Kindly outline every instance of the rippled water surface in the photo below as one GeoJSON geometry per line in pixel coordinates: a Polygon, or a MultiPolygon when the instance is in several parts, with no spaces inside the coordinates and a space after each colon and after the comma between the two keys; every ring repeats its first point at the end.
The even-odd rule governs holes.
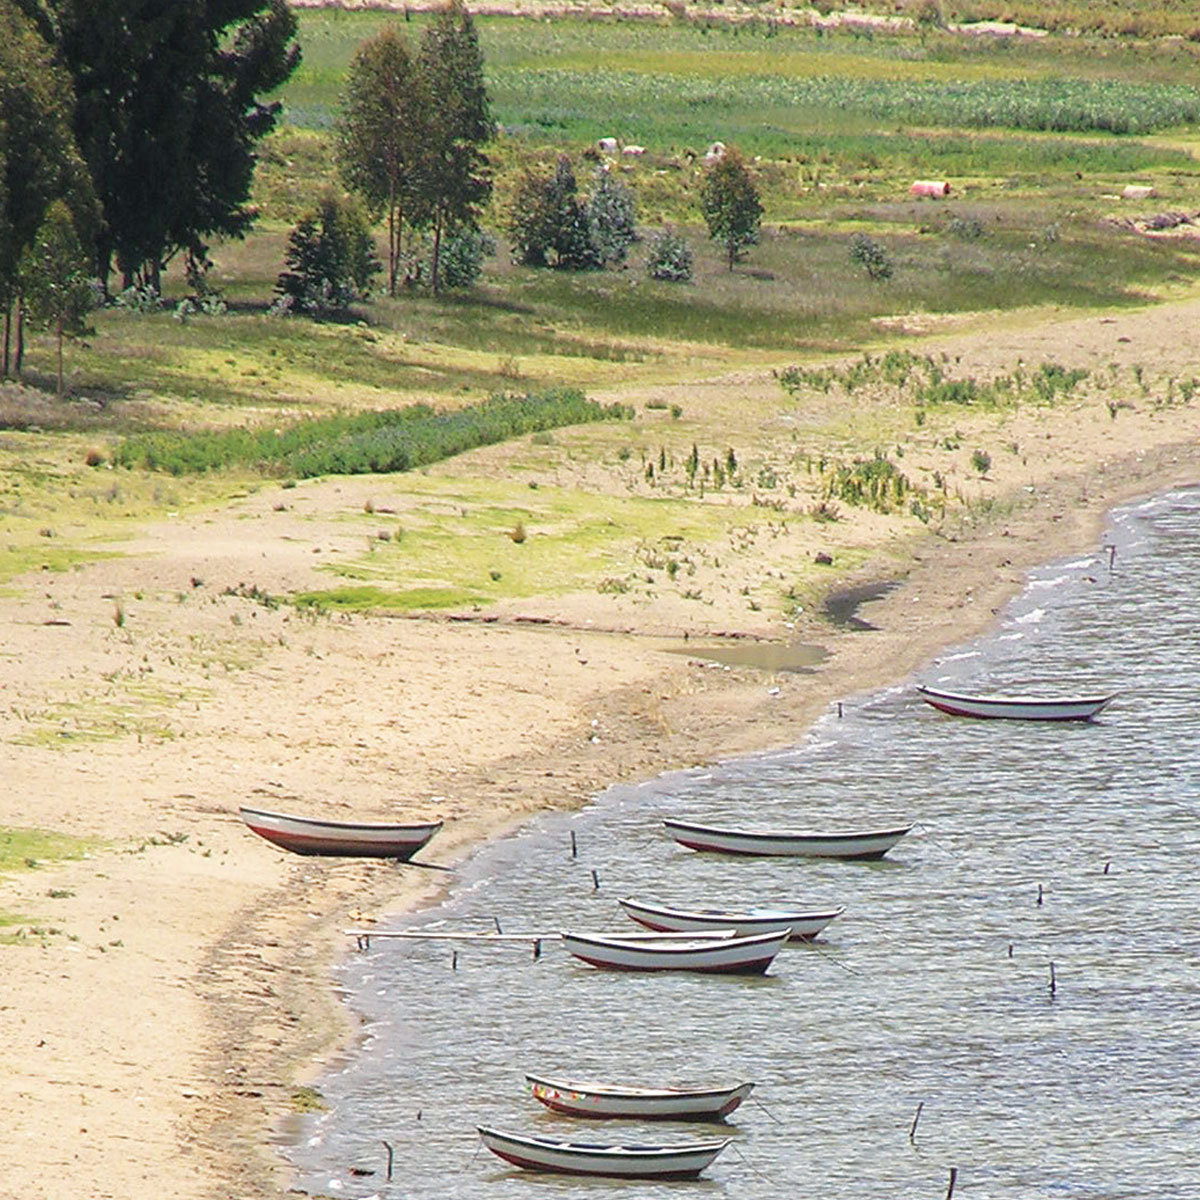
{"type": "Polygon", "coordinates": [[[803,1196],[871,1200],[944,1197],[951,1166],[958,1169],[955,1197],[1179,1200],[1200,1197],[1200,823],[1200,635],[1200,492],[1180,492],[1117,514],[1107,540],[1117,547],[1039,570],[994,637],[950,651],[920,673],[920,680],[962,690],[1120,691],[1094,724],[975,722],[942,716],[916,699],[911,685],[850,698],[791,750],[608,790],[582,813],[544,818],[480,853],[459,875],[446,903],[398,927],[633,930],[615,903],[623,894],[685,906],[845,905],[818,944],[785,948],[765,978],[611,974],[583,966],[550,941],[535,962],[528,946],[458,945],[441,942],[375,942],[340,970],[352,1006],[363,1014],[365,1041],[344,1070],[320,1082],[330,1111],[305,1120],[289,1155],[307,1192],[350,1197],[549,1197],[803,1196]],[[757,1091],[727,1126],[735,1141],[698,1182],[659,1184],[537,1176],[511,1169],[479,1146],[476,1124],[589,1140],[666,1141],[711,1135],[712,1126],[577,1123],[546,1112],[524,1089],[524,1071],[618,1082],[757,1081],[757,1091]],[[912,818],[917,828],[880,864],[725,858],[678,849],[661,831],[666,814],[713,823],[790,827],[861,826],[912,818]],[[395,1149],[394,1178],[386,1181],[384,1141],[395,1149]]]}

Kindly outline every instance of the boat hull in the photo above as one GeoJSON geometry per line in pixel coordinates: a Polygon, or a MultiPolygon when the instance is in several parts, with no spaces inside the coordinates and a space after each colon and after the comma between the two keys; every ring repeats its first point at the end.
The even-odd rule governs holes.
{"type": "Polygon", "coordinates": [[[407,860],[431,840],[443,825],[441,821],[415,824],[374,824],[325,821],[243,807],[239,814],[249,829],[272,844],[296,854],[310,856],[366,857],[407,860]]]}
{"type": "Polygon", "coordinates": [[[758,933],[779,932],[787,930],[791,941],[810,941],[842,912],[841,908],[823,911],[777,910],[756,909],[739,912],[720,910],[678,910],[625,898],[618,901],[628,917],[649,929],[662,932],[701,932],[725,931],[737,936],[747,936],[758,933]]]}
{"type": "Polygon", "coordinates": [[[1095,717],[1114,697],[1110,695],[1079,696],[1058,698],[1025,696],[981,696],[952,693],[920,686],[916,689],[926,703],[945,714],[981,719],[1035,720],[1042,721],[1087,721],[1095,717]]]}
{"type": "Polygon", "coordinates": [[[728,1144],[729,1139],[669,1146],[632,1146],[579,1143],[541,1137],[518,1135],[486,1127],[477,1127],[484,1145],[501,1159],[521,1168],[534,1171],[578,1175],[667,1180],[696,1178],[728,1144]]]}
{"type": "Polygon", "coordinates": [[[574,1117],[614,1119],[720,1121],[737,1109],[754,1088],[753,1082],[722,1088],[645,1088],[551,1080],[527,1074],[526,1079],[534,1098],[555,1112],[574,1117]]]}
{"type": "Polygon", "coordinates": [[[562,943],[569,953],[597,968],[630,971],[663,971],[678,970],[717,974],[764,974],[788,937],[788,932],[762,934],[744,938],[698,934],[695,939],[678,940],[654,939],[625,939],[563,932],[562,943]]]}
{"type": "Polygon", "coordinates": [[[694,850],[749,856],[817,857],[867,861],[881,859],[912,827],[908,826],[872,830],[814,833],[799,831],[774,831],[732,830],[666,819],[664,825],[672,837],[681,845],[694,850]]]}

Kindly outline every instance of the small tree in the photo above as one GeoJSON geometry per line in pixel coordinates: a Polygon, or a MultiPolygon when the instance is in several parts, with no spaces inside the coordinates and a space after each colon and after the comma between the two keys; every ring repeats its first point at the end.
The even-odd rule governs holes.
{"type": "Polygon", "coordinates": [[[748,247],[758,243],[762,212],[758,190],[743,158],[735,148],[728,146],[706,171],[701,187],[700,205],[711,238],[724,248],[729,269],[744,257],[748,247]]]}
{"type": "Polygon", "coordinates": [[[496,133],[483,74],[483,61],[473,20],[461,0],[450,0],[423,34],[417,66],[429,96],[420,179],[417,222],[432,233],[430,285],[435,292],[441,287],[440,260],[443,234],[474,225],[492,193],[491,165],[482,148],[496,133]]]}
{"type": "Polygon", "coordinates": [[[692,251],[686,240],[672,228],[667,227],[654,236],[650,244],[646,266],[648,274],[656,280],[672,282],[688,282],[692,276],[692,251]]]}
{"type": "Polygon", "coordinates": [[[286,270],[278,277],[276,291],[294,309],[319,317],[346,310],[353,301],[367,297],[372,279],[380,270],[365,215],[358,204],[334,195],[328,195],[321,201],[317,210],[304,217],[291,233],[285,258],[286,270]]]}
{"type": "Polygon", "coordinates": [[[427,117],[430,109],[426,78],[417,67],[406,39],[387,27],[375,37],[360,44],[351,62],[336,125],[338,166],[345,185],[362,197],[373,215],[385,215],[388,232],[388,294],[395,296],[401,257],[401,244],[405,224],[417,203],[418,181],[429,136],[427,117]]]}
{"type": "Polygon", "coordinates": [[[603,266],[601,254],[593,240],[587,209],[578,197],[576,179],[568,157],[561,154],[551,175],[526,174],[519,185],[509,215],[509,232],[518,261],[531,266],[552,265],[562,269],[583,270],[603,266]]]}
{"type": "Polygon", "coordinates": [[[893,266],[885,248],[865,234],[859,233],[852,237],[850,245],[850,257],[853,262],[862,266],[873,281],[882,282],[893,275],[893,266]]]}
{"type": "Polygon", "coordinates": [[[587,203],[586,210],[591,240],[601,261],[606,264],[618,264],[625,261],[629,247],[636,239],[636,215],[633,197],[627,185],[604,167],[596,172],[593,191],[587,203]]]}
{"type": "Polygon", "coordinates": [[[53,330],[57,341],[57,395],[60,401],[64,394],[63,347],[65,336],[84,333],[84,318],[95,304],[89,268],[89,258],[76,232],[70,211],[65,203],[59,199],[49,207],[46,217],[22,263],[23,301],[31,321],[53,330]]]}

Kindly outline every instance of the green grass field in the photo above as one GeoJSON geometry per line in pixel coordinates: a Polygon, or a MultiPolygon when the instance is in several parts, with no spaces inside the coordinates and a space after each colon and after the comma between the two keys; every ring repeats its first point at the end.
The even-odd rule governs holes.
{"type": "MultiPolygon", "coordinates": [[[[138,433],[249,430],[425,402],[444,409],[476,403],[492,392],[539,392],[565,386],[637,399],[640,389],[748,367],[763,368],[889,344],[915,313],[985,325],[998,310],[1112,310],[1182,293],[1200,278],[1200,243],[1188,238],[1150,239],[1130,227],[1127,217],[1200,210],[1198,45],[1101,37],[981,38],[928,28],[897,34],[796,29],[761,21],[478,20],[500,137],[490,148],[497,190],[485,223],[500,234],[519,168],[570,152],[585,192],[595,166],[594,141],[608,135],[645,146],[645,154],[615,164],[634,194],[645,233],[671,221],[690,239],[697,258],[691,284],[656,283],[644,273],[645,243],[635,245],[626,269],[579,274],[514,267],[503,243],[475,288],[435,298],[421,290],[369,301],[349,323],[319,323],[269,314],[290,225],[334,178],[330,130],[348,61],[359,42],[393,21],[417,37],[424,21],[368,12],[306,11],[300,14],[304,64],[282,92],[284,123],[263,148],[254,197],[262,218],[247,240],[213,246],[213,283],[230,304],[223,316],[109,309],[93,314],[94,333],[67,350],[68,402],[60,406],[28,389],[0,389],[0,423],[15,433],[4,443],[0,578],[35,565],[62,570],[104,550],[112,529],[165,510],[216,502],[265,473],[245,462],[185,482],[109,464],[121,439],[138,433]],[[737,143],[754,161],[765,205],[764,236],[733,272],[700,228],[696,201],[704,148],[713,140],[737,143]],[[875,283],[849,257],[855,233],[877,239],[895,267],[891,279],[875,283]],[[907,191],[914,178],[947,178],[954,189],[946,201],[916,200],[907,191]],[[1153,186],[1154,198],[1134,205],[1119,199],[1127,182],[1153,186]]],[[[444,552],[414,536],[407,545],[378,546],[355,586],[370,589],[380,568],[409,570],[407,555],[444,552]]],[[[54,346],[38,336],[29,345],[27,384],[53,392],[54,346]]],[[[528,585],[506,565],[499,588],[482,559],[464,574],[472,598],[528,585]]],[[[1134,3],[1130,14],[1182,17],[1181,6],[1134,3]]],[[[184,294],[175,265],[165,275],[168,302],[184,294]]],[[[633,434],[660,418],[640,406],[633,434]]],[[[1120,6],[1100,3],[1090,10],[1115,20],[1120,6]]],[[[944,5],[947,17],[986,7],[944,5]]],[[[515,500],[495,500],[506,521],[515,500]]],[[[406,606],[431,600],[413,591],[406,606]]],[[[1049,3],[1050,17],[1073,10],[1049,3]]]]}

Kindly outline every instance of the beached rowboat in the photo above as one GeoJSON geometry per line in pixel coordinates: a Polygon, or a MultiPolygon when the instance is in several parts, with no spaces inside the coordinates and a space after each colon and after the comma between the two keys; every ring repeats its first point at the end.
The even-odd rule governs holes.
{"type": "Polygon", "coordinates": [[[753,908],[742,911],[708,909],[684,910],[623,898],[619,903],[628,916],[645,927],[658,931],[730,931],[736,936],[746,936],[757,933],[789,931],[790,941],[811,940],[842,912],[842,908],[820,911],[774,908],[753,908]]]}
{"type": "Polygon", "coordinates": [[[366,857],[406,860],[427,844],[443,825],[441,821],[412,824],[350,823],[291,816],[243,806],[239,809],[241,818],[253,832],[286,850],[303,855],[366,857]]]}
{"type": "Polygon", "coordinates": [[[751,1092],[754,1086],[752,1082],[723,1087],[647,1087],[553,1080],[527,1074],[526,1079],[535,1098],[554,1111],[575,1117],[720,1121],[733,1112],[751,1092]]]}
{"type": "Polygon", "coordinates": [[[916,690],[928,704],[945,713],[952,715],[979,718],[1037,720],[1046,721],[1089,720],[1095,716],[1114,698],[1113,694],[1057,697],[1020,695],[971,695],[948,692],[921,685],[916,690]]]}
{"type": "Polygon", "coordinates": [[[688,1179],[697,1177],[729,1143],[730,1139],[662,1145],[630,1145],[583,1143],[532,1135],[520,1135],[481,1126],[477,1128],[485,1146],[499,1157],[519,1167],[536,1171],[583,1175],[651,1179],[688,1179]]]}
{"type": "Polygon", "coordinates": [[[854,860],[879,860],[911,829],[911,825],[887,828],[816,832],[792,830],[771,831],[721,828],[668,819],[663,822],[670,835],[680,844],[695,850],[744,855],[824,857],[854,860]]]}
{"type": "Polygon", "coordinates": [[[700,934],[685,938],[639,935],[625,937],[564,932],[561,936],[563,945],[570,954],[598,968],[633,971],[655,971],[678,970],[727,974],[763,974],[789,937],[788,931],[733,938],[726,933],[700,934]]]}

